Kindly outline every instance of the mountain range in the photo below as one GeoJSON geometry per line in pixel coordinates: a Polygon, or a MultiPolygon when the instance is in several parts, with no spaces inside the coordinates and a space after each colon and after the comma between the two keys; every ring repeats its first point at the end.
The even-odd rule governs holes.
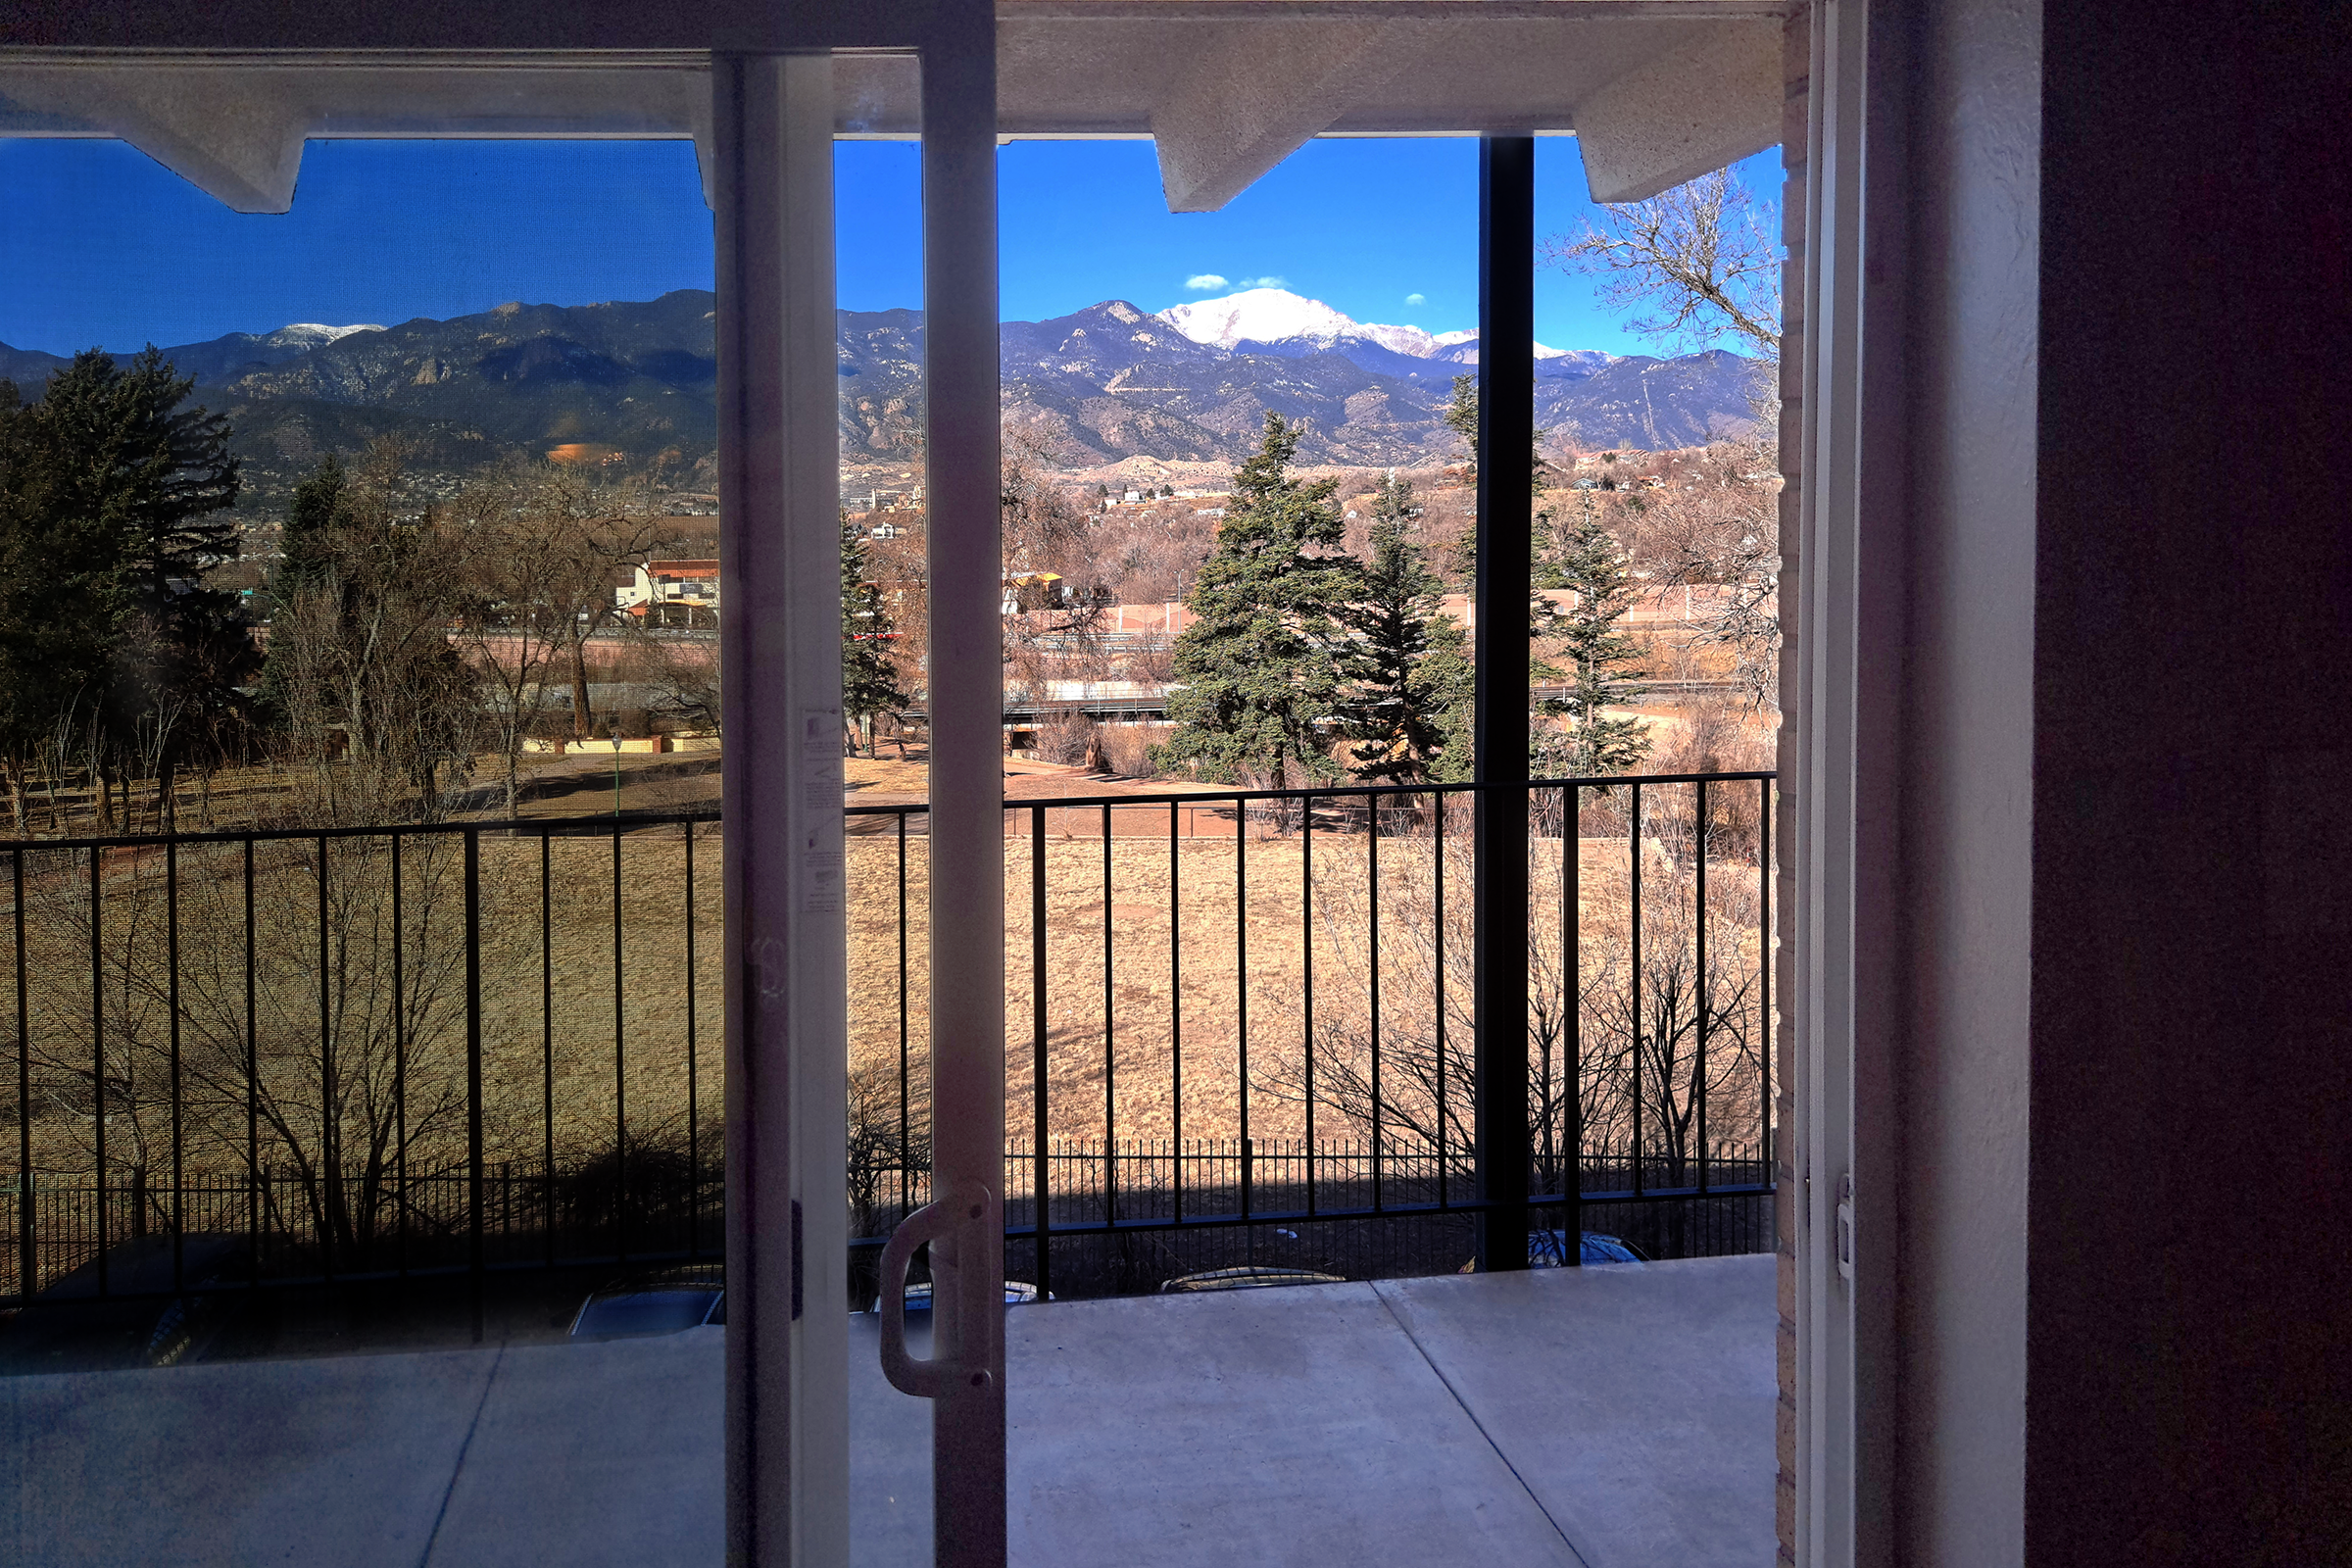
{"type": "MultiPolygon", "coordinates": [[[[391,325],[305,323],[165,349],[209,406],[228,415],[247,465],[251,505],[276,498],[326,450],[355,451],[378,434],[404,437],[417,466],[457,475],[512,449],[634,464],[665,458],[685,473],[709,472],[715,442],[714,296],[685,289],[649,301],[567,306],[508,304],[478,315],[391,325]]],[[[1173,462],[1235,464],[1254,445],[1265,409],[1304,422],[1298,461],[1312,465],[1423,465],[1459,456],[1459,442],[1442,422],[1453,380],[1477,363],[1476,335],[1354,321],[1329,306],[1276,289],[1257,289],[1151,314],[1115,299],[1048,321],[1004,323],[1002,330],[1004,419],[1065,467],[1088,468],[1138,457],[1173,462]]],[[[1721,351],[1669,359],[1538,348],[1537,418],[1554,444],[1653,449],[1690,445],[1749,425],[1757,364],[1721,351]]],[[[906,462],[921,426],[920,312],[840,312],[837,341],[845,463],[906,462]]],[[[0,345],[0,375],[32,394],[63,358],[0,345]]]]}

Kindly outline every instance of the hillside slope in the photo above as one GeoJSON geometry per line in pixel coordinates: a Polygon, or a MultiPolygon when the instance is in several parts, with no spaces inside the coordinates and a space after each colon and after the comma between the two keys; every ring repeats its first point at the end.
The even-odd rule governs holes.
{"type": "MultiPolygon", "coordinates": [[[[454,476],[514,451],[706,474],[715,444],[714,296],[684,289],[651,301],[567,306],[512,304],[454,319],[339,327],[305,324],[167,349],[168,358],[198,379],[204,402],[231,416],[248,468],[248,509],[273,505],[319,454],[394,434],[409,442],[416,466],[454,476]]],[[[1309,465],[1417,465],[1457,457],[1460,443],[1442,422],[1452,380],[1476,365],[1475,337],[1357,323],[1320,304],[1285,294],[1278,300],[1205,301],[1158,316],[1110,300],[1048,321],[1004,323],[1002,333],[1005,419],[1070,466],[1094,466],[1131,457],[1236,464],[1253,447],[1267,408],[1304,424],[1299,460],[1309,465]],[[1270,321],[1302,325],[1273,340],[1246,336],[1270,321]]],[[[1538,419],[1559,442],[1589,448],[1685,446],[1748,423],[1753,363],[1721,352],[1668,359],[1545,350],[1538,365],[1538,419]]],[[[840,425],[845,461],[906,462],[920,450],[922,313],[896,311],[839,314],[840,425]]],[[[0,372],[31,394],[63,359],[0,346],[0,372]]]]}

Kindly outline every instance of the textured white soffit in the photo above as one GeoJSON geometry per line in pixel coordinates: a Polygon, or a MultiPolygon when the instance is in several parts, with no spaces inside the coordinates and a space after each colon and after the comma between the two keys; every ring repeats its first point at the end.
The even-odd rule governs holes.
{"type": "Polygon", "coordinates": [[[224,72],[160,67],[125,69],[26,70],[8,73],[4,87],[15,104],[112,132],[239,213],[283,213],[290,207],[311,116],[293,93],[291,80],[255,81],[256,76],[287,76],[284,73],[224,72]]]}
{"type": "Polygon", "coordinates": [[[1150,121],[1169,211],[1198,214],[1221,208],[1362,99],[1376,97],[1389,80],[1437,43],[1452,23],[1423,21],[1344,20],[1245,25],[1216,29],[1206,47],[1175,67],[1150,121]]]}
{"type": "Polygon", "coordinates": [[[1694,36],[1668,54],[1608,82],[1577,103],[1573,117],[1592,200],[1611,204],[1643,199],[1780,142],[1785,98],[1782,24],[1768,22],[1718,22],[1693,29],[1694,36]]]}
{"type": "MultiPolygon", "coordinates": [[[[999,13],[1000,126],[1007,136],[1153,136],[1172,211],[1220,208],[1314,135],[1577,131],[1594,199],[1636,200],[1773,144],[1781,126],[1781,23],[1761,0],[1007,0],[999,13]]],[[[694,136],[709,171],[710,91],[700,56],[669,54],[589,63],[380,57],[278,64],[261,56],[203,64],[0,60],[0,135],[113,135],[124,139],[239,212],[287,212],[307,136],[694,136]]],[[[837,65],[837,129],[848,135],[913,135],[919,130],[918,78],[905,59],[848,56],[837,65]]]]}
{"type": "Polygon", "coordinates": [[[695,137],[703,157],[707,196],[711,97],[708,69],[669,66],[621,69],[485,67],[175,65],[75,66],[0,65],[0,134],[98,134],[119,136],[239,213],[275,214],[290,210],[306,138],[346,136],[498,137],[695,137]]]}

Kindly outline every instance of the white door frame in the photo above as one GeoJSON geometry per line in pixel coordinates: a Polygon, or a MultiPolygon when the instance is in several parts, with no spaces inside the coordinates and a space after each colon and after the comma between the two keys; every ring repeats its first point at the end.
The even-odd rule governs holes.
{"type": "Polygon", "coordinates": [[[1006,1552],[1002,1260],[1004,1082],[995,45],[993,9],[963,3],[872,7],[852,38],[814,21],[794,54],[718,52],[713,61],[721,356],[720,418],[729,611],[721,622],[726,735],[729,1152],[728,1531],[730,1560],[774,1565],[846,1561],[849,1547],[845,1150],[846,959],[838,572],[838,388],[834,324],[831,45],[913,55],[921,74],[929,582],[931,1094],[933,1203],[905,1222],[884,1257],[886,1367],[901,1388],[932,1398],[935,1560],[961,1568],[999,1568],[1006,1552]],[[924,1363],[887,1353],[902,1319],[890,1277],[918,1238],[932,1242],[935,1358],[924,1363]]]}
{"type": "MultiPolygon", "coordinates": [[[[846,1328],[838,1078],[840,1039],[840,919],[814,919],[842,877],[838,812],[808,810],[823,786],[838,803],[839,756],[820,760],[804,721],[838,712],[829,251],[829,163],[819,192],[811,97],[823,64],[763,54],[887,49],[922,54],[932,571],[933,1094],[957,1113],[935,1117],[935,1192],[977,1188],[982,1213],[961,1217],[991,1240],[942,1293],[938,1314],[961,1378],[939,1424],[936,1528],[958,1563],[1004,1559],[1004,1343],[999,1299],[1004,1068],[996,295],[995,160],[995,16],[976,0],[821,0],[808,5],[713,4],[723,37],[665,36],[656,47],[713,46],[721,234],[722,407],[736,539],[779,540],[776,553],[729,553],[738,607],[771,594],[794,627],[758,627],[738,609],[727,648],[730,749],[772,752],[772,768],[728,770],[729,1092],[764,1114],[730,1117],[730,1239],[778,1236],[799,1200],[798,1245],[736,1258],[730,1316],[730,1558],[749,1563],[841,1561],[846,1555],[846,1328]],[[768,1356],[749,1347],[780,1319],[793,1348],[768,1356]],[[820,423],[812,365],[827,368],[820,423]],[[778,859],[745,858],[755,837],[778,859]]],[[[1797,1032],[1799,1560],[1822,1565],[1889,1560],[1894,1316],[1890,949],[1891,813],[1894,755],[1903,589],[1890,541],[1901,501],[1900,313],[1869,279],[1900,258],[1899,204],[1888,199],[1900,145],[1893,0],[1813,0],[1803,504],[1799,564],[1796,892],[1789,913],[1797,1032]],[[1841,1178],[1852,1177],[1850,1281],[1836,1254],[1841,1178]]],[[[143,0],[91,0],[35,43],[137,49],[148,62],[216,49],[332,51],[500,47],[560,53],[679,33],[682,18],[600,5],[582,15],[427,0],[326,18],[240,4],[204,12],[143,0]]]]}
{"type": "Polygon", "coordinates": [[[1863,737],[1861,616],[1866,596],[1859,536],[1866,487],[1861,441],[1866,416],[1862,317],[1867,169],[1861,113],[1868,86],[1866,8],[1849,0],[1816,0],[1812,18],[1806,242],[1803,467],[1795,651],[1798,668],[1793,777],[1786,784],[1794,806],[1795,879],[1788,920],[1796,981],[1786,1003],[1794,1012],[1797,1329],[1797,1558],[1809,1568],[1846,1568],[1858,1559],[1854,1458],[1862,1413],[1856,1375],[1857,1290],[1877,1277],[1869,1243],[1886,1234],[1864,1221],[1854,1199],[1873,1194],[1867,1171],[1856,1184],[1856,880],[1869,858],[1857,829],[1857,756],[1863,737]]]}

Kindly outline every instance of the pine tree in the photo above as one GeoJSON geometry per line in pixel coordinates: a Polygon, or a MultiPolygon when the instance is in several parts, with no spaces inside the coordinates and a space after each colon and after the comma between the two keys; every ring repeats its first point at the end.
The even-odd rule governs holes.
{"type": "Polygon", "coordinates": [[[182,408],[194,386],[151,348],[123,365],[93,349],[51,376],[37,405],[8,398],[17,507],[9,523],[16,547],[44,573],[47,604],[29,612],[52,617],[69,605],[71,625],[11,630],[20,649],[56,663],[41,678],[52,724],[86,707],[96,722],[94,761],[110,776],[140,760],[158,768],[166,782],[196,732],[217,736],[241,708],[235,689],[253,663],[234,595],[205,586],[205,573],[237,553],[238,527],[220,514],[236,503],[240,482],[226,419],[200,407],[182,408]]]}
{"type": "Polygon", "coordinates": [[[1305,481],[1289,474],[1299,429],[1268,411],[1260,448],[1237,471],[1213,551],[1200,570],[1187,604],[1195,619],[1173,644],[1168,712],[1177,729],[1153,754],[1158,765],[1188,765],[1201,775],[1225,781],[1262,780],[1277,790],[1334,776],[1324,733],[1339,696],[1333,611],[1353,596],[1355,564],[1338,551],[1346,526],[1335,497],[1337,479],[1305,481]]]}
{"type": "Polygon", "coordinates": [[[306,581],[316,579],[325,571],[334,552],[329,541],[335,529],[349,522],[348,476],[339,457],[331,452],[322,457],[313,472],[296,486],[281,537],[281,563],[270,577],[273,597],[288,597],[306,581]]]}
{"type": "MultiPolygon", "coordinates": [[[[280,560],[267,580],[269,617],[291,612],[300,594],[319,591],[336,576],[335,564],[343,536],[353,522],[348,474],[338,456],[330,451],[296,487],[281,529],[280,560]]],[[[288,689],[293,662],[283,659],[264,662],[260,694],[267,721],[282,727],[297,704],[295,694],[288,689]]]]}
{"type": "Polygon", "coordinates": [[[1479,393],[1476,375],[1471,374],[1454,376],[1451,385],[1451,400],[1443,416],[1444,423],[1463,441],[1467,454],[1467,476],[1475,483],[1480,418],[1479,393]]]}
{"type": "Polygon", "coordinates": [[[200,408],[180,409],[194,385],[150,348],[122,367],[100,351],[86,351],[51,378],[35,414],[68,466],[57,498],[66,515],[113,534],[127,585],[149,609],[173,596],[174,582],[193,587],[206,569],[236,555],[237,527],[218,514],[234,505],[240,487],[238,461],[228,454],[230,431],[226,419],[200,408]]]}
{"type": "Polygon", "coordinates": [[[1368,783],[1412,783],[1467,777],[1474,677],[1460,627],[1438,610],[1442,585],[1408,536],[1413,488],[1391,473],[1372,500],[1369,555],[1352,601],[1336,610],[1336,618],[1350,635],[1337,662],[1345,693],[1338,709],[1344,732],[1355,743],[1348,750],[1350,771],[1368,783]]]}
{"type": "Polygon", "coordinates": [[[1640,697],[1646,672],[1637,667],[1642,651],[1618,626],[1638,592],[1624,550],[1598,520],[1588,502],[1583,517],[1561,539],[1557,562],[1561,583],[1573,596],[1551,627],[1560,640],[1568,678],[1568,695],[1555,709],[1569,720],[1568,734],[1544,748],[1539,761],[1571,777],[1622,772],[1646,758],[1651,745],[1646,726],[1637,719],[1606,717],[1602,710],[1640,697]]]}
{"type": "MultiPolygon", "coordinates": [[[[1467,477],[1476,483],[1478,439],[1481,416],[1478,383],[1475,375],[1465,374],[1453,378],[1450,403],[1442,416],[1443,422],[1462,439],[1468,452],[1467,477]]],[[[1544,493],[1550,465],[1542,455],[1541,442],[1544,429],[1539,428],[1534,431],[1531,445],[1532,492],[1539,497],[1544,493]]],[[[1465,539],[1466,560],[1475,562],[1475,535],[1465,539]]]]}
{"type": "Polygon", "coordinates": [[[28,768],[65,718],[105,678],[112,642],[113,552],[91,550],[61,525],[54,500],[58,469],[31,410],[24,406],[14,383],[0,381],[0,768],[10,785],[12,819],[19,837],[29,832],[28,768]],[[75,606],[74,614],[58,613],[60,605],[75,606]]]}
{"type": "Polygon", "coordinates": [[[882,589],[869,575],[870,559],[866,539],[843,514],[840,537],[843,699],[845,714],[865,729],[868,754],[873,755],[872,719],[877,713],[897,711],[911,700],[901,684],[889,645],[896,632],[882,589]]]}

